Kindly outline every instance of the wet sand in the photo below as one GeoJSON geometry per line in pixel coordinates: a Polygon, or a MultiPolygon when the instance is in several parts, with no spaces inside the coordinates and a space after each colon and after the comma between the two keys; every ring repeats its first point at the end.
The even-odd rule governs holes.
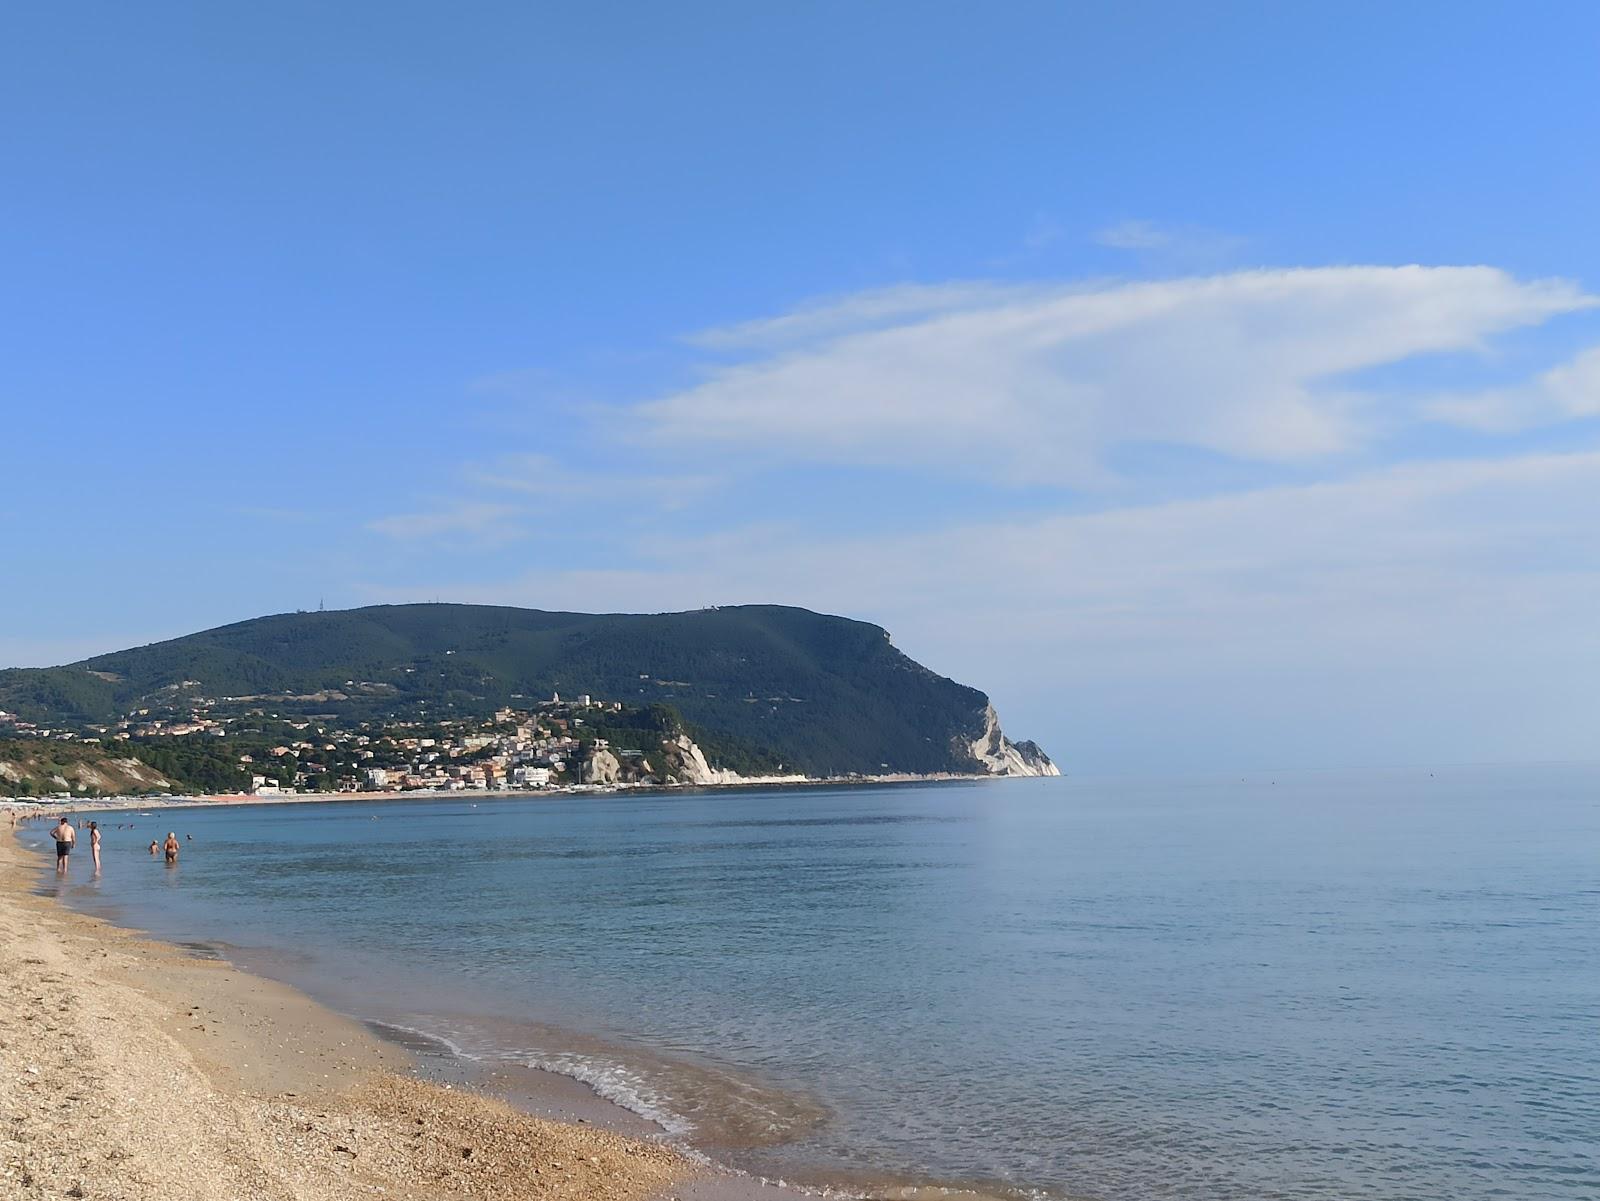
{"type": "MultiPolygon", "coordinates": [[[[77,914],[32,892],[40,861],[8,837],[0,843],[0,1194],[8,1198],[178,1199],[279,1198],[313,1201],[380,1196],[419,1198],[563,1198],[620,1201],[675,1195],[705,1172],[666,1146],[606,1129],[575,1092],[530,1103],[574,1120],[550,1121],[454,1083],[420,1078],[408,1051],[286,987],[77,914]]],[[[727,1196],[724,1185],[709,1181],[695,1195],[727,1196]]]]}

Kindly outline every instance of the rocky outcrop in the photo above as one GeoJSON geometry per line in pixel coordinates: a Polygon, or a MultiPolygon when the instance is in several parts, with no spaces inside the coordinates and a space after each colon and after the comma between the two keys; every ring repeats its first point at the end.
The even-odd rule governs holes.
{"type": "Polygon", "coordinates": [[[981,733],[964,748],[976,763],[978,771],[995,776],[1060,776],[1060,771],[1040,747],[1030,741],[1014,743],[1005,736],[1000,726],[998,716],[992,705],[985,705],[981,733]]]}
{"type": "Polygon", "coordinates": [[[596,749],[579,766],[579,783],[591,785],[613,785],[622,780],[622,768],[619,760],[609,749],[596,749]]]}
{"type": "Polygon", "coordinates": [[[711,767],[700,747],[685,734],[680,734],[675,737],[663,740],[662,745],[668,775],[674,782],[692,785],[711,785],[737,783],[741,778],[736,772],[711,767]]]}
{"type": "Polygon", "coordinates": [[[1012,744],[1013,751],[1021,757],[1023,764],[1031,770],[1024,773],[1039,776],[1060,776],[1059,769],[1037,743],[1031,740],[1023,740],[1012,744]]]}
{"type": "Polygon", "coordinates": [[[743,778],[737,772],[711,767],[701,748],[686,734],[681,733],[661,740],[659,754],[653,753],[649,756],[620,756],[607,748],[594,748],[577,766],[577,782],[587,785],[644,784],[720,785],[742,782],[743,778]]]}
{"type": "MultiPolygon", "coordinates": [[[[670,784],[692,786],[798,782],[809,778],[803,775],[744,777],[735,771],[711,766],[703,751],[688,734],[680,731],[659,741],[659,754],[619,756],[607,748],[594,748],[576,767],[577,782],[586,785],[615,785],[670,784]]],[[[981,711],[981,731],[974,739],[958,738],[953,746],[958,757],[967,760],[970,774],[1003,777],[1060,776],[1058,768],[1041,748],[1031,741],[1013,742],[1004,735],[992,705],[981,711]]],[[[912,773],[885,773],[880,779],[911,779],[928,778],[912,773]]]]}

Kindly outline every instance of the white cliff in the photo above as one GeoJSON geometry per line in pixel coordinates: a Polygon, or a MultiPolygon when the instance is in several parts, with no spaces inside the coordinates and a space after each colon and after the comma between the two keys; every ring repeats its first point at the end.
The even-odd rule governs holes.
{"type": "Polygon", "coordinates": [[[685,734],[680,734],[673,738],[663,740],[662,746],[666,753],[668,766],[672,779],[679,783],[695,785],[712,785],[737,783],[741,781],[739,774],[730,770],[713,768],[708,763],[701,748],[685,734]]]}
{"type": "Polygon", "coordinates": [[[744,776],[735,771],[711,766],[702,749],[684,732],[661,740],[659,755],[624,758],[604,747],[593,748],[576,766],[576,783],[592,786],[625,786],[658,784],[703,786],[805,782],[807,778],[800,774],[744,776]]]}
{"type": "Polygon", "coordinates": [[[612,785],[618,782],[622,777],[621,764],[617,757],[608,750],[601,749],[593,752],[580,766],[579,779],[581,783],[593,785],[612,785]]]}
{"type": "MultiPolygon", "coordinates": [[[[659,772],[646,757],[625,762],[609,749],[596,748],[578,765],[577,780],[586,785],[667,784],[693,786],[793,783],[807,782],[809,778],[799,773],[745,777],[734,770],[712,767],[702,750],[685,732],[660,741],[659,772]]],[[[1014,743],[1001,731],[995,710],[989,705],[984,712],[982,733],[970,742],[957,739],[956,748],[971,756],[974,773],[992,776],[1015,777],[1060,776],[1058,768],[1036,744],[1028,741],[1014,743]]],[[[928,776],[915,773],[890,772],[870,778],[886,780],[912,780],[945,777],[945,772],[928,776]]]]}
{"type": "Polygon", "coordinates": [[[1060,776],[1060,771],[1040,747],[1030,741],[1014,743],[1003,734],[996,711],[991,704],[985,707],[983,731],[966,747],[986,774],[1001,776],[1060,776]]]}

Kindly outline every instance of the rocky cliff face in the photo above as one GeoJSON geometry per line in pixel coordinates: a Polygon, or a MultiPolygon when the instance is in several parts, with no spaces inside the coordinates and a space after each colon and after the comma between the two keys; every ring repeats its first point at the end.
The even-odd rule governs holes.
{"type": "Polygon", "coordinates": [[[618,783],[623,777],[621,764],[617,757],[608,750],[595,751],[583,760],[579,768],[579,779],[581,783],[593,785],[609,785],[618,783]]]}
{"type": "MultiPolygon", "coordinates": [[[[576,766],[578,783],[593,785],[637,784],[671,784],[705,786],[743,783],[750,779],[734,771],[711,766],[702,749],[685,733],[660,740],[659,749],[644,757],[621,759],[609,749],[595,749],[576,766]]],[[[803,780],[804,776],[785,776],[785,780],[803,780]]]]}
{"type": "Polygon", "coordinates": [[[711,785],[737,783],[741,778],[736,772],[711,767],[700,747],[684,733],[673,738],[664,740],[662,744],[665,768],[668,777],[679,783],[695,785],[711,785]]]}
{"type": "MultiPolygon", "coordinates": [[[[658,752],[652,751],[648,757],[631,757],[625,761],[608,749],[595,749],[577,765],[577,782],[589,785],[642,784],[671,784],[709,786],[755,782],[734,771],[711,766],[702,749],[685,733],[680,733],[660,740],[658,752]]],[[[972,774],[1013,777],[1059,776],[1059,770],[1044,751],[1031,741],[1013,742],[1003,734],[993,706],[986,706],[981,715],[981,731],[973,740],[957,739],[956,748],[961,757],[969,759],[972,774]]],[[[764,777],[763,781],[804,780],[806,776],[764,777]]]]}
{"type": "Polygon", "coordinates": [[[977,764],[977,770],[990,775],[1005,776],[1060,776],[1059,770],[1038,745],[1030,741],[1014,743],[1005,736],[1000,726],[998,716],[992,705],[987,705],[984,710],[981,733],[965,748],[977,764]]]}

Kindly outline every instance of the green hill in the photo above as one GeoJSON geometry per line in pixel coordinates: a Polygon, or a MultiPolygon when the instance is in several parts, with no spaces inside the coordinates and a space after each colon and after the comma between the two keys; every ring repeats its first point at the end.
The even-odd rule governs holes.
{"type": "Polygon", "coordinates": [[[162,772],[126,748],[114,753],[98,745],[35,739],[25,740],[0,740],[0,796],[32,797],[117,795],[160,791],[177,787],[181,779],[162,772]]]}
{"type": "Polygon", "coordinates": [[[938,675],[896,650],[882,627],[782,606],[745,606],[651,615],[561,613],[492,606],[420,604],[268,616],[54,668],[0,670],[0,707],[35,722],[79,725],[112,721],[137,712],[185,712],[201,697],[218,709],[255,705],[282,713],[315,713],[354,721],[386,717],[481,715],[562,694],[674,706],[695,726],[771,752],[792,768],[815,774],[998,770],[980,763],[970,748],[976,739],[1004,747],[983,693],[938,675]]]}

